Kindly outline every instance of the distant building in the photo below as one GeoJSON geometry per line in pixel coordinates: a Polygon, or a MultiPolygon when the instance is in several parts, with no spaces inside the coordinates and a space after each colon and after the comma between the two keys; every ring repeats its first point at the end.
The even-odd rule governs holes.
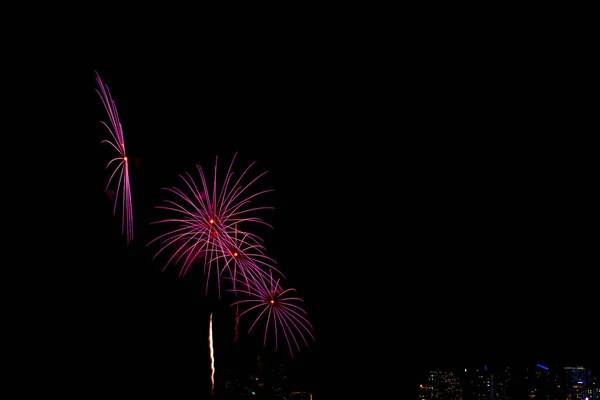
{"type": "Polygon", "coordinates": [[[566,384],[564,375],[558,367],[537,364],[525,368],[524,375],[525,388],[527,396],[532,399],[551,400],[560,400],[567,399],[566,384]]]}
{"type": "Polygon", "coordinates": [[[597,392],[594,387],[591,372],[579,364],[578,366],[570,366],[564,367],[567,385],[568,385],[567,391],[570,396],[569,400],[591,400],[598,396],[597,392]]]}
{"type": "Polygon", "coordinates": [[[462,375],[462,385],[464,397],[465,400],[488,400],[497,399],[494,394],[494,376],[487,366],[483,366],[483,368],[467,368],[462,375]]]}
{"type": "Polygon", "coordinates": [[[463,400],[519,400],[525,398],[524,393],[523,371],[519,369],[515,370],[513,367],[506,365],[494,365],[494,366],[482,365],[484,366],[467,368],[461,371],[461,383],[463,391],[463,400]]]}
{"type": "Polygon", "coordinates": [[[490,393],[492,399],[497,400],[516,400],[518,397],[513,396],[515,383],[513,375],[514,373],[513,368],[509,366],[501,366],[490,371],[490,381],[492,389],[490,393]]]}
{"type": "Polygon", "coordinates": [[[459,381],[459,377],[455,372],[449,371],[432,370],[429,373],[428,379],[426,383],[419,386],[419,399],[426,400],[434,399],[437,400],[462,400],[462,392],[459,381]]]}

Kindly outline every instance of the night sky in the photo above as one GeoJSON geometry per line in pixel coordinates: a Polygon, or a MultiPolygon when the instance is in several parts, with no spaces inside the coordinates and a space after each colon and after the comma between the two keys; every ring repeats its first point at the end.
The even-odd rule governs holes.
{"type": "Polygon", "coordinates": [[[90,60],[57,66],[38,73],[40,104],[51,103],[46,134],[38,143],[39,176],[28,189],[44,195],[41,211],[46,237],[29,287],[36,296],[36,328],[44,332],[34,356],[42,360],[35,372],[54,377],[56,358],[66,361],[53,384],[62,387],[66,379],[92,392],[110,393],[118,387],[128,393],[205,393],[210,375],[206,334],[208,313],[213,312],[219,325],[215,351],[230,360],[248,360],[262,348],[261,335],[240,333],[243,343],[236,349],[228,348],[232,332],[231,308],[204,293],[201,270],[179,278],[175,267],[161,273],[162,261],[151,261],[155,248],[145,246],[160,230],[147,224],[160,215],[154,207],[165,197],[160,188],[179,184],[178,175],[199,165],[210,171],[218,154],[223,168],[238,151],[237,169],[256,161],[254,171],[269,171],[259,186],[276,189],[264,199],[276,208],[264,216],[276,228],[263,231],[267,248],[303,299],[317,339],[292,362],[299,378],[316,394],[376,390],[404,380],[411,385],[430,367],[468,363],[565,362],[592,363],[597,355],[593,326],[597,307],[595,212],[596,154],[576,106],[559,104],[559,88],[548,85],[551,74],[539,66],[545,49],[503,51],[498,42],[423,36],[390,47],[390,41],[362,41],[360,35],[340,37],[334,30],[307,35],[286,30],[280,35],[265,33],[225,40],[202,36],[193,48],[132,44],[124,54],[102,46],[90,60]],[[117,104],[130,157],[135,160],[131,173],[135,222],[135,241],[127,248],[104,188],[108,176],[104,166],[111,152],[99,143],[108,134],[99,122],[107,117],[96,93],[95,70],[99,72],[117,104]]]}

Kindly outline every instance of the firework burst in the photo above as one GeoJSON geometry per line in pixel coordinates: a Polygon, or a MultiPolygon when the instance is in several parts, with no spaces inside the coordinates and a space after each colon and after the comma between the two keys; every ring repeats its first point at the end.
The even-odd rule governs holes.
{"type": "Polygon", "coordinates": [[[199,186],[188,172],[179,175],[183,182],[182,188],[174,187],[163,189],[173,195],[174,199],[164,200],[164,204],[156,207],[173,213],[172,217],[153,222],[153,224],[166,224],[171,228],[148,243],[161,243],[153,258],[170,248],[171,254],[164,266],[163,271],[171,264],[180,266],[180,276],[184,276],[195,262],[203,261],[205,274],[207,278],[206,287],[207,294],[211,271],[215,270],[219,297],[221,276],[226,272],[237,281],[238,273],[246,277],[250,270],[259,275],[260,266],[271,260],[264,256],[261,237],[241,229],[247,225],[260,224],[273,227],[254,214],[261,211],[274,208],[269,206],[254,206],[254,201],[257,197],[273,190],[265,190],[254,193],[250,189],[266,172],[245,180],[253,164],[252,162],[236,180],[232,170],[237,152],[231,162],[221,185],[219,185],[217,176],[218,156],[215,161],[214,174],[211,186],[201,167],[196,165],[200,181],[199,186]]]}
{"type": "Polygon", "coordinates": [[[103,121],[100,121],[108,130],[111,136],[111,140],[102,140],[101,143],[106,143],[113,147],[118,154],[107,163],[106,168],[109,169],[112,165],[112,172],[108,180],[105,190],[108,191],[116,176],[116,187],[114,199],[113,215],[116,215],[117,205],[121,201],[122,227],[122,233],[126,234],[127,245],[133,240],[133,214],[129,173],[129,160],[125,148],[125,143],[122,126],[119,119],[116,105],[112,98],[110,91],[107,85],[103,84],[99,74],[96,71],[96,79],[99,86],[96,90],[108,115],[109,124],[103,121]]]}
{"type": "MultiPolygon", "coordinates": [[[[231,290],[248,297],[234,302],[231,306],[243,305],[249,307],[236,318],[240,318],[246,314],[251,313],[258,314],[247,332],[250,333],[260,320],[265,319],[265,324],[263,345],[266,347],[269,330],[275,338],[275,349],[277,350],[279,334],[283,334],[292,358],[295,350],[300,351],[300,339],[308,347],[307,337],[314,339],[312,326],[306,317],[306,312],[299,303],[303,302],[302,298],[292,295],[297,291],[293,288],[283,289],[280,283],[281,278],[274,279],[271,272],[266,280],[261,276],[257,279],[249,279],[246,290],[236,289],[231,290]]],[[[240,287],[245,283],[240,281],[240,287]]]]}
{"type": "Polygon", "coordinates": [[[276,261],[272,258],[266,255],[266,248],[258,242],[261,239],[246,232],[239,232],[237,229],[232,232],[228,232],[224,240],[221,245],[221,251],[215,253],[214,257],[210,261],[216,265],[219,272],[228,271],[233,284],[234,291],[237,293],[237,282],[240,282],[239,276],[245,284],[241,287],[248,287],[247,283],[255,281],[258,279],[268,279],[273,271],[284,278],[283,273],[275,267],[276,261]]]}

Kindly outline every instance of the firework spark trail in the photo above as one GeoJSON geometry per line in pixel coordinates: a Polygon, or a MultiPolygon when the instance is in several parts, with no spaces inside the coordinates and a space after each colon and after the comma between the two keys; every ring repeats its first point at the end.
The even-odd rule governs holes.
{"type": "Polygon", "coordinates": [[[258,223],[272,228],[272,226],[252,214],[258,211],[272,209],[273,207],[251,205],[255,198],[273,190],[265,190],[250,194],[249,189],[266,171],[253,178],[247,183],[242,183],[254,163],[250,164],[236,180],[232,168],[237,154],[236,152],[229,166],[222,184],[219,189],[217,174],[218,157],[216,158],[211,188],[201,167],[196,165],[201,184],[197,184],[189,173],[179,174],[184,183],[183,188],[173,187],[163,189],[175,196],[174,200],[164,200],[164,205],[156,207],[174,213],[172,217],[152,222],[171,225],[170,230],[151,240],[147,246],[155,242],[160,242],[160,246],[153,259],[169,248],[173,251],[163,268],[164,271],[171,264],[180,264],[180,276],[185,275],[195,261],[204,259],[204,272],[207,277],[206,292],[208,292],[211,270],[216,270],[217,288],[220,298],[221,286],[221,276],[227,271],[229,276],[237,279],[237,273],[244,274],[251,268],[256,275],[263,272],[261,266],[273,261],[265,256],[261,245],[262,239],[255,234],[239,229],[247,224],[258,223]]]}
{"type": "Polygon", "coordinates": [[[239,338],[239,305],[236,305],[235,325],[235,331],[234,342],[232,343],[236,344],[239,338]]]}
{"type": "Polygon", "coordinates": [[[211,392],[214,396],[214,377],[215,373],[214,358],[213,340],[212,327],[212,313],[210,314],[209,325],[209,347],[210,351],[211,369],[211,392]]]}
{"type": "Polygon", "coordinates": [[[306,312],[303,308],[293,302],[304,302],[301,298],[289,295],[296,289],[290,288],[284,290],[280,284],[280,279],[274,280],[271,273],[270,279],[265,279],[261,277],[253,277],[247,286],[247,290],[235,289],[230,290],[251,297],[231,303],[231,306],[245,304],[251,306],[240,314],[238,318],[254,310],[260,312],[248,330],[248,334],[266,314],[266,320],[263,345],[266,346],[268,332],[270,327],[275,338],[275,348],[277,351],[279,332],[282,332],[292,357],[294,356],[293,343],[296,350],[300,351],[298,336],[303,340],[305,345],[308,346],[307,333],[314,341],[315,339],[312,333],[313,327],[305,316],[306,312]]]}
{"type": "Polygon", "coordinates": [[[107,170],[115,161],[112,174],[110,176],[105,191],[109,188],[118,171],[119,172],[113,210],[113,215],[116,215],[117,204],[120,198],[122,205],[121,209],[122,217],[122,233],[126,233],[127,245],[133,240],[133,211],[130,186],[129,165],[127,154],[125,148],[125,143],[122,126],[120,122],[115,102],[113,100],[108,85],[103,84],[99,74],[96,71],[96,79],[100,89],[96,89],[110,120],[110,126],[103,121],[99,121],[108,129],[113,140],[102,140],[101,143],[108,143],[117,151],[118,155],[110,160],[106,166],[107,170]]]}

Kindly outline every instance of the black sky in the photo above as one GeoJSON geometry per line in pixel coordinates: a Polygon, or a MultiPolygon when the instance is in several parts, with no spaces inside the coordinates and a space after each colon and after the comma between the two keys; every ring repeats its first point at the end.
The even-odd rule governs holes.
{"type": "Polygon", "coordinates": [[[130,43],[125,52],[99,46],[92,59],[64,64],[60,58],[37,77],[44,83],[37,93],[39,104],[51,106],[46,133],[38,140],[34,160],[40,162],[39,192],[44,194],[42,214],[51,237],[32,287],[41,296],[34,308],[39,311],[46,360],[61,356],[72,365],[65,370],[88,388],[100,387],[107,392],[119,382],[127,382],[127,390],[192,389],[206,351],[200,314],[221,307],[195,288],[199,274],[180,279],[174,270],[162,271],[144,245],[156,232],[147,225],[163,195],[159,188],[177,183],[177,175],[199,164],[210,169],[217,154],[226,163],[238,151],[241,167],[255,160],[257,171],[269,170],[263,184],[276,190],[268,199],[277,209],[267,217],[276,229],[266,234],[269,248],[303,298],[316,328],[317,342],[303,353],[306,377],[323,393],[350,382],[364,388],[407,371],[463,362],[592,362],[597,354],[593,324],[598,303],[594,279],[596,154],[582,116],[587,111],[567,100],[568,87],[555,81],[556,66],[552,48],[538,41],[521,39],[506,47],[503,34],[480,36],[469,30],[451,35],[414,30],[393,41],[383,26],[378,34],[343,33],[334,28],[308,32],[280,26],[278,32],[201,37],[188,46],[149,41],[130,43]],[[130,154],[140,162],[132,171],[136,235],[134,244],[126,249],[104,192],[106,149],[102,147],[104,110],[96,94],[94,70],[98,70],[117,104],[130,154]]]}

